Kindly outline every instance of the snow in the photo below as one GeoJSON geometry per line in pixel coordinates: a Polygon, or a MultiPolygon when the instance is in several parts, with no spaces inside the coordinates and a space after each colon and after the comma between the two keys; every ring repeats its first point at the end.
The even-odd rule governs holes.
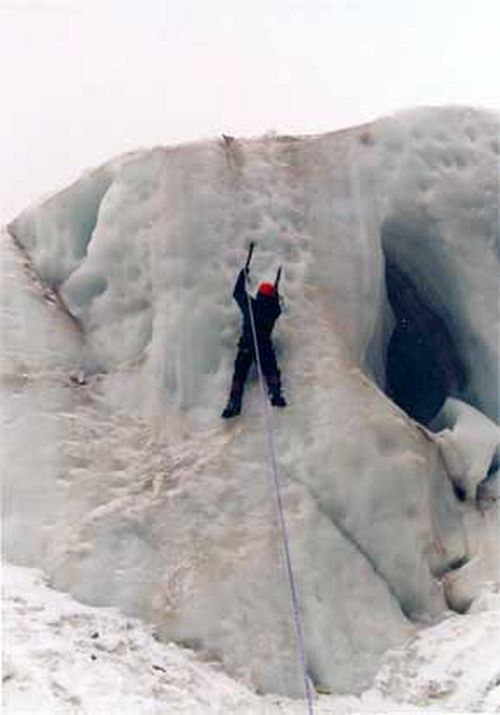
{"type": "Polygon", "coordinates": [[[114,610],[86,607],[61,594],[47,588],[38,572],[5,565],[3,570],[4,586],[4,642],[5,656],[3,670],[5,712],[68,713],[158,713],[161,706],[168,707],[168,712],[185,713],[256,712],[261,708],[258,698],[218,669],[200,661],[187,651],[170,644],[159,643],[148,628],[136,620],[127,619],[114,610]]]}
{"type": "MultiPolygon", "coordinates": [[[[159,642],[152,628],[136,619],[127,618],[114,609],[84,606],[66,595],[48,588],[39,571],[4,564],[2,569],[4,654],[2,671],[4,712],[72,715],[128,713],[188,713],[192,715],[275,715],[281,714],[298,715],[305,711],[302,701],[258,695],[225,674],[214,660],[203,660],[188,650],[171,643],[159,642]]],[[[497,645],[500,634],[500,593],[490,590],[483,593],[466,617],[451,615],[440,624],[422,631],[402,648],[388,653],[371,689],[357,697],[317,696],[314,706],[316,715],[365,713],[421,713],[500,712],[500,659],[497,645]]]]}
{"type": "Polygon", "coordinates": [[[500,661],[498,645],[500,637],[499,624],[499,594],[495,593],[496,611],[478,611],[462,618],[452,617],[433,627],[422,632],[404,650],[394,651],[387,658],[385,664],[375,679],[375,688],[390,698],[400,698],[404,691],[404,702],[416,704],[438,702],[449,709],[469,709],[473,711],[500,712],[500,661]]]}
{"type": "MultiPolygon", "coordinates": [[[[384,253],[411,274],[428,303],[448,325],[467,368],[467,386],[458,398],[480,412],[489,429],[497,411],[498,321],[497,116],[465,109],[417,111],[344,132],[314,137],[219,141],[133,153],[91,172],[63,192],[26,211],[8,227],[23,252],[2,234],[3,446],[6,469],[3,531],[5,557],[19,564],[42,567],[51,584],[94,606],[114,606],[154,624],[160,637],[216,655],[228,672],[261,691],[302,695],[277,529],[267,480],[258,391],[250,384],[240,421],[226,426],[218,419],[229,381],[240,318],[231,300],[232,285],[250,239],[258,242],[252,269],[254,280],[271,280],[282,262],[285,312],[276,329],[276,340],[289,407],[275,418],[276,443],[311,674],[317,689],[356,694],[368,687],[387,649],[404,644],[422,625],[440,619],[448,607],[464,610],[488,581],[498,580],[498,506],[457,500],[438,439],[416,424],[384,396],[384,356],[392,322],[384,284],[384,253]]],[[[466,429],[467,444],[479,449],[484,428],[466,429]]]]}

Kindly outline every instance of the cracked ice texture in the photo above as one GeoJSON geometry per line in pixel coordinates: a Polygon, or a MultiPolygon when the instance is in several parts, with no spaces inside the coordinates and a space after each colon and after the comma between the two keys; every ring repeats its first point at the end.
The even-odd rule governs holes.
{"type": "MultiPolygon", "coordinates": [[[[15,220],[9,230],[29,253],[40,277],[54,287],[83,329],[79,358],[90,384],[69,397],[61,386],[50,406],[38,405],[38,414],[55,426],[43,440],[23,406],[30,384],[12,406],[11,464],[5,538],[8,557],[43,566],[59,586],[94,604],[113,604],[156,621],[165,637],[207,648],[263,690],[301,693],[278,537],[269,487],[257,390],[249,385],[242,419],[232,426],[221,425],[218,416],[228,385],[240,317],[231,299],[232,285],[250,239],[259,245],[251,268],[256,280],[271,280],[283,262],[286,310],[275,332],[290,407],[275,418],[276,441],[311,671],[315,681],[340,691],[359,690],[375,671],[380,653],[409,636],[412,617],[437,614],[447,607],[440,576],[469,558],[460,511],[436,445],[381,393],[385,349],[392,320],[384,288],[383,248],[413,279],[451,329],[468,369],[467,400],[493,418],[497,412],[498,318],[498,117],[465,109],[415,111],[360,128],[314,137],[202,142],[193,145],[139,152],[109,163],[15,220]],[[21,447],[30,439],[40,467],[35,485],[29,487],[32,464],[21,447]]],[[[29,364],[29,337],[13,336],[15,348],[29,364]]],[[[43,375],[35,388],[43,394],[43,375]]]]}

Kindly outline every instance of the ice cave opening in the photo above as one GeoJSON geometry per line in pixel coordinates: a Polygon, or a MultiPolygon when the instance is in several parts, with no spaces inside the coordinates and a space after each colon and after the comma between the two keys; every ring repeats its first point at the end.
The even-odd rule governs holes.
{"type": "Polygon", "coordinates": [[[433,309],[406,272],[386,253],[385,277],[387,294],[394,320],[394,326],[388,342],[385,364],[386,394],[413,419],[427,426],[440,410],[448,396],[460,397],[465,385],[465,371],[452,335],[442,317],[433,309]]]}

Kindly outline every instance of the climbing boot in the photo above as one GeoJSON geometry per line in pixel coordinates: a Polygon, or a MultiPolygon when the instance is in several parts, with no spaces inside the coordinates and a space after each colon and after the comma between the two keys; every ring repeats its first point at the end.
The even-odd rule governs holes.
{"type": "Polygon", "coordinates": [[[268,378],[268,389],[270,401],[273,406],[282,408],[287,406],[287,403],[281,392],[281,383],[279,375],[277,376],[272,376],[268,378]]]}
{"type": "Polygon", "coordinates": [[[241,410],[243,390],[243,385],[238,381],[233,379],[229,399],[227,404],[221,415],[222,419],[226,419],[234,417],[240,414],[241,410]]]}
{"type": "Polygon", "coordinates": [[[285,399],[281,393],[275,393],[270,395],[270,399],[271,403],[273,406],[282,408],[287,406],[287,403],[285,399]]]}
{"type": "Polygon", "coordinates": [[[240,414],[241,410],[241,397],[237,397],[233,396],[229,400],[226,406],[221,415],[222,419],[228,419],[236,416],[240,414]]]}

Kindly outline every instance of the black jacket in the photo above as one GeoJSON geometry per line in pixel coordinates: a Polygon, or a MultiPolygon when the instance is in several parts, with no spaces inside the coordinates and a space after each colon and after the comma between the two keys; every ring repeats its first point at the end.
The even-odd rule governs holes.
{"type": "Polygon", "coordinates": [[[243,314],[243,325],[241,339],[242,342],[249,345],[253,345],[252,332],[248,301],[250,299],[253,312],[258,343],[261,344],[269,340],[275,323],[281,313],[281,309],[278,294],[273,296],[269,296],[258,294],[256,298],[248,296],[245,284],[245,271],[241,270],[238,276],[233,292],[233,296],[243,314]]]}

